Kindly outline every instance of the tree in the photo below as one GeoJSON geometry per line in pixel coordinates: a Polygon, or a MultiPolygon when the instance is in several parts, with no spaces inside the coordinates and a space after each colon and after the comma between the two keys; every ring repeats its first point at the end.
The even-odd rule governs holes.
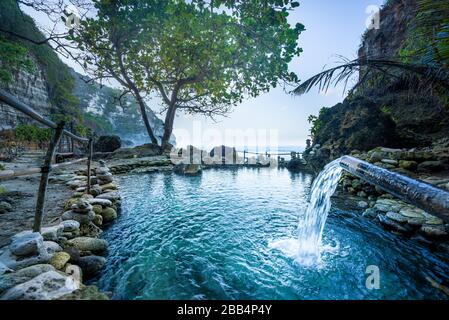
{"type": "Polygon", "coordinates": [[[147,123],[143,99],[154,92],[160,97],[165,114],[164,134],[161,140],[162,150],[167,149],[177,111],[214,117],[227,114],[231,108],[248,97],[255,97],[282,83],[297,82],[297,76],[289,71],[288,63],[302,51],[297,44],[299,35],[305,29],[301,23],[292,28],[287,19],[289,10],[297,6],[297,1],[184,1],[179,0],[139,1],[104,1],[95,2],[99,17],[84,21],[75,39],[85,54],[84,60],[95,67],[95,77],[100,78],[114,78],[127,90],[132,92],[140,106],[143,118],[152,142],[155,143],[151,129],[147,123]]]}

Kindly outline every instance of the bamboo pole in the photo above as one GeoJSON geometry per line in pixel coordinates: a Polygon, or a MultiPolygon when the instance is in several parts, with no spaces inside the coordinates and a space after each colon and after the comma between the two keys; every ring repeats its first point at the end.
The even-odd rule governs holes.
{"type": "Polygon", "coordinates": [[[89,139],[88,150],[89,148],[88,152],[87,171],[87,194],[90,194],[91,186],[91,166],[93,154],[93,139],[91,138],[89,139]]]}
{"type": "Polygon", "coordinates": [[[49,176],[51,169],[51,163],[54,156],[55,152],[64,130],[64,122],[60,122],[55,131],[46,154],[44,162],[44,166],[42,168],[42,173],[40,182],[39,187],[33,228],[33,232],[41,232],[41,227],[43,218],[43,214],[45,206],[45,199],[47,188],[49,176]]]}

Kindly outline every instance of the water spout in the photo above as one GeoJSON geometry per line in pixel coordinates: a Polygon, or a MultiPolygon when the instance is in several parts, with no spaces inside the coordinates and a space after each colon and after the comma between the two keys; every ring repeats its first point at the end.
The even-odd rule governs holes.
{"type": "Polygon", "coordinates": [[[340,165],[343,169],[356,176],[382,189],[391,194],[422,209],[427,212],[436,216],[449,223],[449,193],[419,180],[415,180],[397,173],[389,171],[366,162],[349,156],[345,156],[340,159],[340,165]]]}

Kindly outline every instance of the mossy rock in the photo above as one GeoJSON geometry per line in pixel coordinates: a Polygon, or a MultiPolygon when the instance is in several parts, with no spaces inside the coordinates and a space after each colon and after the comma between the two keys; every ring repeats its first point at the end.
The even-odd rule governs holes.
{"type": "Polygon", "coordinates": [[[53,266],[54,268],[58,270],[62,270],[66,264],[70,260],[70,256],[68,253],[64,252],[56,252],[52,257],[49,262],[49,264],[53,266]]]}
{"type": "Polygon", "coordinates": [[[102,218],[101,214],[96,214],[93,220],[93,223],[97,226],[101,226],[103,223],[103,216],[102,218]]]}
{"type": "Polygon", "coordinates": [[[96,213],[94,214],[101,215],[102,211],[103,211],[103,207],[100,205],[93,205],[93,211],[96,213]]]}
{"type": "Polygon", "coordinates": [[[109,297],[105,294],[99,291],[97,287],[92,285],[90,286],[84,286],[81,288],[59,298],[59,300],[109,300],[109,297]]]}
{"type": "Polygon", "coordinates": [[[0,186],[0,194],[2,194],[7,193],[7,189],[3,186],[0,186]]]}
{"type": "Polygon", "coordinates": [[[64,210],[66,211],[71,210],[72,205],[76,203],[79,199],[77,198],[71,198],[67,200],[64,204],[64,210]]]}
{"type": "Polygon", "coordinates": [[[107,223],[112,221],[116,219],[117,217],[117,211],[112,208],[104,208],[101,214],[103,218],[103,222],[107,223]]]}

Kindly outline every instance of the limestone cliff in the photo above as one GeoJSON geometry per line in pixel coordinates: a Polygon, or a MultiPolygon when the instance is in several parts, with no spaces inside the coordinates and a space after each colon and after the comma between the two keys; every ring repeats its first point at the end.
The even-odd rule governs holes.
{"type": "MultiPolygon", "coordinates": [[[[314,135],[314,144],[321,146],[319,163],[323,164],[344,154],[349,154],[352,150],[367,151],[377,146],[400,148],[425,147],[430,145],[434,141],[449,136],[449,95],[433,94],[429,90],[415,91],[398,73],[396,78],[385,79],[380,77],[376,78],[379,74],[373,73],[364,85],[352,91],[343,103],[323,110],[316,123],[314,135]]],[[[368,57],[372,59],[400,59],[407,40],[410,35],[414,17],[417,13],[416,0],[389,0],[383,7],[380,14],[380,28],[369,30],[365,33],[359,50],[359,58],[368,57]]],[[[360,77],[364,76],[362,69],[360,77]]]]}

